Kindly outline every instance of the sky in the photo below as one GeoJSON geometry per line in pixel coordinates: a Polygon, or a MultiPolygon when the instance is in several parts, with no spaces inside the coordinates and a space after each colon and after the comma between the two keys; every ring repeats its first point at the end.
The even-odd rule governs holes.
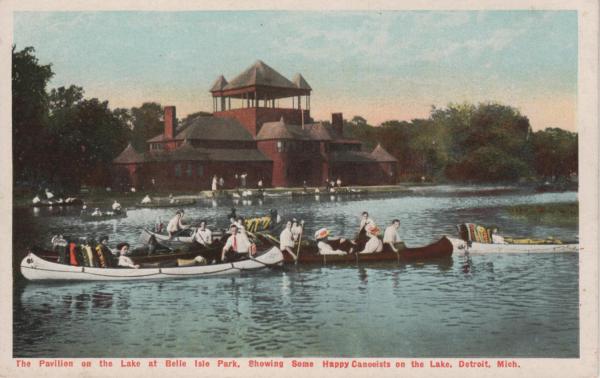
{"type": "Polygon", "coordinates": [[[334,11],[326,12],[304,11],[90,12],[16,12],[14,18],[14,42],[18,50],[32,45],[41,64],[52,63],[54,75],[49,88],[72,85],[82,86],[87,96],[109,101],[110,108],[139,106],[144,102],[154,101],[166,105],[176,105],[178,118],[197,111],[213,111],[209,88],[221,73],[229,80],[260,59],[289,79],[300,72],[312,87],[311,114],[317,120],[330,119],[332,112],[343,112],[346,119],[359,114],[374,126],[388,120],[408,120],[428,117],[432,106],[444,107],[451,103],[497,102],[515,107],[528,117],[534,131],[555,126],[576,132],[578,42],[577,13],[573,11],[334,11]]]}

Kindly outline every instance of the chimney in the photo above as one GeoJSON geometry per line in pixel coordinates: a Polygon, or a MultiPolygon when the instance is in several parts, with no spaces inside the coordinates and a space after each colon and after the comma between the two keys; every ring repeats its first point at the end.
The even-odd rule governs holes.
{"type": "Polygon", "coordinates": [[[343,137],[343,114],[341,113],[332,113],[332,126],[335,132],[338,133],[340,137],[343,137]]]}
{"type": "Polygon", "coordinates": [[[175,106],[164,106],[164,135],[167,140],[171,140],[175,138],[176,116],[176,110],[175,106]]]}

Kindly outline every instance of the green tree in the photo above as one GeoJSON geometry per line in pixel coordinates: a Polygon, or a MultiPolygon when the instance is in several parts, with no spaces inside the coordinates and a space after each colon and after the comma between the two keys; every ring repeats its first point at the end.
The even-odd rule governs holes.
{"type": "Polygon", "coordinates": [[[146,102],[141,105],[141,107],[135,107],[131,109],[132,125],[132,129],[131,142],[134,148],[138,151],[145,151],[148,149],[146,141],[151,138],[163,133],[164,129],[163,118],[164,120],[163,108],[160,104],[153,102],[146,102]]]}
{"type": "Polygon", "coordinates": [[[534,166],[537,174],[546,178],[551,178],[566,177],[573,173],[578,173],[578,145],[577,134],[572,132],[557,128],[546,128],[545,130],[534,132],[532,140],[534,160],[534,166]]]}
{"type": "Polygon", "coordinates": [[[50,64],[42,66],[35,55],[34,47],[27,47],[18,52],[13,44],[12,51],[12,103],[13,125],[12,130],[13,152],[13,178],[16,186],[32,189],[36,186],[49,179],[48,167],[45,163],[46,155],[46,143],[45,126],[48,115],[48,97],[46,91],[46,87],[53,74],[50,64]]]}

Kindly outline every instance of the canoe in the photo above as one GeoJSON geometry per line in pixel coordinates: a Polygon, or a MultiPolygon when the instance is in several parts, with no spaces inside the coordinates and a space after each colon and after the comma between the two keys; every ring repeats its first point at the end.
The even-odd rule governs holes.
{"type": "Polygon", "coordinates": [[[166,199],[155,199],[151,202],[146,204],[141,203],[136,206],[143,208],[164,208],[177,207],[190,206],[196,203],[196,199],[176,199],[172,200],[166,199]]]}
{"type": "Polygon", "coordinates": [[[101,215],[92,215],[92,213],[87,213],[85,212],[81,214],[82,221],[91,222],[97,222],[123,218],[127,217],[127,212],[124,210],[118,212],[110,211],[103,211],[101,215]]]}
{"type": "Polygon", "coordinates": [[[519,244],[515,243],[503,244],[485,243],[471,242],[468,246],[468,243],[462,239],[449,237],[449,239],[452,244],[455,253],[459,255],[464,255],[468,251],[469,255],[482,255],[494,253],[522,253],[526,254],[531,253],[574,253],[579,251],[579,244],[574,243],[560,244],[519,244]]]}
{"type": "MultiPolygon", "coordinates": [[[[400,249],[398,253],[392,251],[385,248],[383,252],[368,254],[359,254],[355,253],[347,255],[322,255],[318,253],[318,249],[315,242],[312,240],[303,245],[300,251],[297,263],[302,264],[319,264],[372,262],[393,261],[400,262],[450,258],[452,256],[453,248],[448,238],[444,236],[436,242],[425,246],[412,248],[408,247],[400,249]]],[[[284,251],[283,254],[286,263],[295,263],[293,257],[288,253],[284,251]]],[[[272,241],[277,240],[273,238],[272,241]]]]}
{"type": "Polygon", "coordinates": [[[133,269],[129,268],[99,268],[64,265],[45,260],[31,252],[21,262],[20,269],[23,276],[27,279],[33,281],[105,281],[128,280],[139,280],[198,277],[235,274],[248,271],[253,271],[279,265],[283,262],[283,255],[276,246],[271,248],[253,258],[233,262],[210,265],[199,265],[180,267],[166,267],[133,269]]]}
{"type": "Polygon", "coordinates": [[[75,206],[79,206],[83,205],[83,201],[82,200],[77,198],[73,198],[72,200],[64,200],[60,199],[56,200],[43,200],[37,203],[33,203],[31,206],[35,208],[36,207],[54,207],[75,206]]]}

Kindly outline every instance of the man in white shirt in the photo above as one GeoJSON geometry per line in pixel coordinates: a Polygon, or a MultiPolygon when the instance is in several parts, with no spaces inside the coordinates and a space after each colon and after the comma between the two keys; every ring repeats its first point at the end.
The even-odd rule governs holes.
{"type": "Polygon", "coordinates": [[[194,242],[206,247],[209,247],[212,243],[212,232],[207,228],[206,227],[206,221],[202,220],[194,235],[194,242]]]}
{"type": "Polygon", "coordinates": [[[303,227],[304,221],[299,222],[295,219],[293,219],[291,227],[291,231],[294,242],[298,242],[300,238],[300,236],[303,232],[303,227]]]}
{"type": "Polygon", "coordinates": [[[117,246],[118,250],[119,248],[119,253],[118,266],[123,267],[127,267],[137,269],[141,266],[138,265],[133,263],[133,262],[127,255],[129,252],[129,244],[127,243],[122,243],[117,246]]]}
{"type": "Polygon", "coordinates": [[[115,200],[112,205],[112,210],[116,212],[121,210],[121,206],[120,203],[119,203],[115,200]]]}
{"type": "Polygon", "coordinates": [[[178,210],[175,215],[169,222],[167,226],[167,230],[170,239],[177,233],[182,230],[188,228],[188,226],[182,224],[182,219],[184,214],[184,210],[178,210]]]}
{"type": "Polygon", "coordinates": [[[394,252],[399,252],[395,245],[395,243],[402,242],[398,234],[398,231],[400,227],[400,219],[394,219],[391,225],[386,228],[384,232],[383,241],[385,247],[390,249],[394,252]]]}
{"type": "Polygon", "coordinates": [[[497,234],[498,230],[499,229],[495,227],[491,229],[492,243],[495,244],[507,244],[504,238],[501,236],[497,234]]]}
{"type": "Polygon", "coordinates": [[[292,222],[288,220],[285,227],[282,231],[280,235],[280,249],[282,252],[284,251],[288,252],[296,261],[297,257],[293,251],[294,245],[295,245],[292,232],[292,222]]]}
{"type": "Polygon", "coordinates": [[[223,248],[221,258],[222,261],[226,261],[226,254],[229,255],[227,260],[237,260],[240,254],[245,254],[249,253],[251,245],[246,235],[238,232],[238,228],[235,224],[230,226],[230,231],[231,235],[227,240],[223,248]]]}
{"type": "Polygon", "coordinates": [[[377,236],[379,229],[375,226],[368,225],[367,228],[367,232],[368,240],[363,250],[358,253],[361,254],[369,254],[382,252],[383,248],[383,244],[381,240],[377,236]]]}

